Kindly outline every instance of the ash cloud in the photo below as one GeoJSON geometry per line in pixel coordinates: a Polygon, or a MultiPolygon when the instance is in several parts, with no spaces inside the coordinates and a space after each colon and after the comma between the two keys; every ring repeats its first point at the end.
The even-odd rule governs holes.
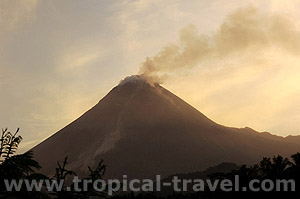
{"type": "Polygon", "coordinates": [[[295,24],[291,19],[286,16],[262,13],[256,8],[252,6],[248,6],[237,10],[227,16],[218,29],[213,34],[200,34],[197,28],[193,25],[188,25],[179,32],[179,39],[178,43],[170,44],[162,48],[160,52],[153,57],[147,57],[140,67],[139,74],[146,76],[156,82],[162,83],[169,75],[175,74],[181,71],[195,67],[203,62],[225,58],[234,55],[239,55],[247,52],[255,56],[261,50],[272,48],[283,50],[291,54],[297,54],[300,49],[300,33],[295,24]]]}

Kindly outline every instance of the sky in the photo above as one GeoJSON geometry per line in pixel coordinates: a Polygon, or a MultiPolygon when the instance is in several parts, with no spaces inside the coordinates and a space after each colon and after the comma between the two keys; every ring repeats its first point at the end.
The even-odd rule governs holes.
{"type": "Polygon", "coordinates": [[[200,0],[181,1],[177,0],[147,0],[115,1],[93,0],[82,1],[76,0],[53,1],[25,0],[0,0],[0,91],[1,95],[0,112],[0,128],[9,128],[11,132],[20,126],[23,140],[19,150],[24,151],[29,149],[73,121],[93,106],[126,76],[141,73],[149,73],[149,76],[158,77],[163,86],[180,97],[216,122],[224,125],[242,128],[247,126],[261,132],[267,131],[280,136],[300,135],[300,61],[300,38],[299,34],[300,1],[260,0],[200,0]]]}

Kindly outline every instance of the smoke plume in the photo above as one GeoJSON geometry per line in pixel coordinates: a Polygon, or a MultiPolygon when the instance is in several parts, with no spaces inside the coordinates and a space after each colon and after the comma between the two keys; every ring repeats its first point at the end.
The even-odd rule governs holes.
{"type": "Polygon", "coordinates": [[[297,54],[300,49],[300,33],[295,24],[290,18],[282,15],[267,14],[261,12],[253,6],[241,8],[227,16],[218,29],[213,34],[200,34],[194,25],[189,25],[182,29],[179,34],[179,41],[175,44],[170,44],[166,46],[157,54],[153,57],[148,57],[144,62],[140,68],[139,74],[147,76],[153,80],[161,83],[164,79],[170,75],[175,74],[183,70],[192,68],[200,64],[204,61],[208,61],[225,58],[233,55],[237,56],[246,52],[248,53],[257,54],[260,50],[264,50],[270,48],[274,48],[285,51],[292,54],[297,54]]]}

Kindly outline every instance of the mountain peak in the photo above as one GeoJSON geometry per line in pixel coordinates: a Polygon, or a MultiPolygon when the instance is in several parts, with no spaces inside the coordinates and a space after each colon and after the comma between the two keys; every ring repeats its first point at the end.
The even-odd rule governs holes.
{"type": "Polygon", "coordinates": [[[79,175],[87,174],[87,165],[94,166],[103,158],[107,166],[106,178],[121,179],[123,175],[127,175],[131,178],[142,179],[151,178],[156,175],[169,176],[175,173],[186,173],[201,170],[221,162],[233,162],[239,164],[254,163],[264,156],[270,156],[278,154],[288,156],[299,149],[299,141],[293,141],[264,136],[254,131],[247,129],[228,128],[217,124],[175,95],[142,75],[133,75],[122,80],[119,85],[115,87],[96,105],[76,120],[37,146],[33,149],[35,158],[42,166],[42,172],[50,176],[54,174],[57,160],[63,160],[67,155],[69,159],[69,169],[76,170],[79,175]]]}
{"type": "Polygon", "coordinates": [[[148,78],[147,76],[141,75],[130,75],[132,76],[128,76],[124,79],[120,81],[119,86],[122,86],[126,84],[130,84],[143,85],[149,85],[153,87],[154,87],[159,84],[155,83],[148,78]]]}

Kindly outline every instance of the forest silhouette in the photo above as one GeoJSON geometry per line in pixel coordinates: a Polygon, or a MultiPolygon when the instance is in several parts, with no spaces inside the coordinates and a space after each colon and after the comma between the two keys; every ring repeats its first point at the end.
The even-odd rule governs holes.
{"type": "MultiPolygon", "coordinates": [[[[61,198],[65,199],[72,198],[84,199],[93,198],[108,198],[107,190],[99,192],[95,191],[91,185],[87,190],[79,192],[69,191],[65,188],[68,186],[74,186],[67,181],[73,176],[76,176],[76,172],[67,169],[68,160],[67,156],[62,163],[57,162],[57,168],[52,168],[55,170],[55,174],[52,178],[37,172],[41,168],[38,162],[34,160],[33,152],[29,151],[22,154],[16,154],[18,147],[22,140],[22,136],[18,135],[19,129],[12,133],[7,129],[3,129],[0,141],[0,156],[1,160],[0,167],[0,198],[29,198],[33,199],[38,198],[61,198]],[[40,191],[27,191],[25,186],[19,191],[7,191],[5,186],[4,179],[11,180],[13,179],[18,180],[24,179],[33,180],[47,179],[56,180],[64,180],[66,183],[61,191],[48,192],[44,190],[40,191]]],[[[267,192],[262,191],[252,192],[248,191],[230,192],[224,192],[219,188],[214,192],[207,191],[197,192],[175,192],[167,195],[155,193],[142,193],[144,192],[136,193],[131,192],[115,193],[111,198],[120,198],[124,199],[129,198],[202,198],[251,198],[255,197],[259,198],[274,197],[297,198],[300,196],[300,152],[293,154],[290,159],[278,155],[271,158],[267,157],[263,158],[260,162],[252,166],[243,165],[236,169],[228,173],[217,172],[209,174],[204,178],[215,180],[228,179],[234,181],[235,175],[239,176],[241,186],[248,186],[251,180],[256,179],[262,181],[265,179],[274,180],[295,180],[296,184],[295,191],[291,192],[277,192],[273,191],[267,192]]],[[[95,168],[87,167],[89,174],[85,179],[92,180],[103,179],[107,167],[102,159],[95,168]]],[[[81,183],[79,186],[83,186],[81,183]]]]}

